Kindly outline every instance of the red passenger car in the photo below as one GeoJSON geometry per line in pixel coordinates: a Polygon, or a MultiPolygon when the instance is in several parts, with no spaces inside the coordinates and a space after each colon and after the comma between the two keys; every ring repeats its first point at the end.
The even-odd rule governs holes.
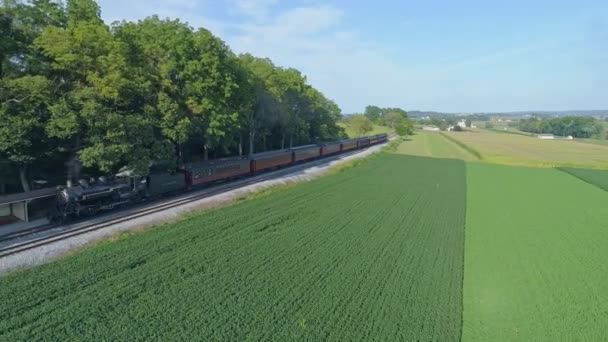
{"type": "Polygon", "coordinates": [[[293,152],[293,158],[294,162],[304,161],[316,158],[318,158],[321,154],[319,145],[307,145],[289,149],[293,152]]]}
{"type": "Polygon", "coordinates": [[[343,151],[352,150],[357,148],[357,143],[358,139],[346,139],[348,140],[344,140],[340,141],[342,147],[341,150],[343,151]]]}
{"type": "Polygon", "coordinates": [[[289,150],[276,150],[278,151],[273,151],[257,153],[252,155],[251,160],[251,172],[253,173],[277,167],[285,166],[293,163],[293,152],[289,150]]]}
{"type": "Polygon", "coordinates": [[[251,172],[249,158],[235,157],[233,158],[228,158],[212,160],[190,163],[186,164],[183,168],[186,173],[186,181],[189,186],[196,186],[224,179],[247,175],[251,172]]]}
{"type": "Polygon", "coordinates": [[[321,155],[325,156],[330,155],[341,152],[341,146],[340,142],[329,142],[331,143],[326,143],[322,144],[321,149],[321,155]]]}

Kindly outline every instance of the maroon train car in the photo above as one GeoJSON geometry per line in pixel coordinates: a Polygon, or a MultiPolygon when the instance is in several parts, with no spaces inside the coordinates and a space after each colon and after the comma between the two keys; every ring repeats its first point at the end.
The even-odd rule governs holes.
{"type": "Polygon", "coordinates": [[[232,158],[228,158],[204,161],[185,164],[183,168],[186,174],[186,181],[189,187],[205,184],[219,180],[227,179],[235,177],[247,175],[251,173],[249,158],[237,157],[232,158]]]}
{"type": "Polygon", "coordinates": [[[364,138],[359,138],[357,141],[357,148],[361,148],[366,147],[370,145],[370,138],[368,137],[362,137],[364,138]]]}
{"type": "Polygon", "coordinates": [[[321,149],[319,145],[307,145],[305,146],[296,147],[289,150],[293,152],[293,162],[297,162],[309,160],[317,158],[321,155],[321,149]]]}
{"type": "Polygon", "coordinates": [[[258,172],[269,169],[277,167],[285,166],[293,163],[293,152],[289,150],[285,149],[286,150],[280,150],[257,153],[251,156],[251,163],[250,167],[252,173],[258,172]]]}
{"type": "Polygon", "coordinates": [[[325,143],[321,145],[321,155],[324,156],[335,154],[341,152],[341,143],[339,142],[331,142],[329,143],[325,143]]]}
{"type": "Polygon", "coordinates": [[[357,141],[358,143],[358,139],[348,139],[340,141],[341,146],[341,151],[344,151],[356,149],[358,146],[357,141]]]}

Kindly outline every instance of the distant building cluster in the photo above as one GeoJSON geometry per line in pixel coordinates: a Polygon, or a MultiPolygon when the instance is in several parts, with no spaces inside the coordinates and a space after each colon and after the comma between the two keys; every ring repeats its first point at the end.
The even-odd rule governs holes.
{"type": "MultiPolygon", "coordinates": [[[[556,139],[556,136],[552,134],[538,134],[537,137],[538,138],[542,140],[551,140],[556,139]]],[[[564,138],[561,139],[573,140],[573,136],[571,135],[569,135],[564,138]]]]}

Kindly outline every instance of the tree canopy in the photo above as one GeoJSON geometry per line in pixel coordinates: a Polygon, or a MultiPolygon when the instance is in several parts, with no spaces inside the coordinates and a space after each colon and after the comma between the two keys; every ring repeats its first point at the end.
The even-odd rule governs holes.
{"type": "Polygon", "coordinates": [[[348,117],[348,125],[353,132],[354,132],[357,137],[363,136],[372,131],[373,127],[372,121],[365,115],[359,114],[355,114],[348,117]]]}
{"type": "Polygon", "coordinates": [[[600,121],[592,117],[574,116],[563,116],[565,117],[547,118],[532,117],[527,119],[521,119],[518,123],[518,128],[522,131],[541,134],[548,133],[563,136],[571,136],[579,138],[587,138],[594,137],[603,138],[604,130],[603,126],[600,121]]]}
{"type": "Polygon", "coordinates": [[[372,105],[368,105],[365,109],[364,115],[373,123],[381,125],[388,126],[394,129],[400,120],[408,117],[407,112],[400,108],[383,108],[376,106],[372,105]]]}
{"type": "MultiPolygon", "coordinates": [[[[135,22],[121,21],[108,26],[101,19],[101,9],[94,0],[68,0],[64,3],[47,0],[5,0],[0,7],[0,121],[0,162],[5,170],[18,170],[22,190],[29,190],[32,177],[74,180],[83,174],[92,175],[111,173],[125,166],[144,174],[152,164],[164,165],[169,169],[187,161],[248,153],[283,147],[339,139],[345,134],[337,122],[341,117],[340,108],[307,82],[306,77],[296,69],[276,66],[271,60],[246,54],[236,56],[223,41],[204,28],[195,29],[177,19],[161,19],[154,16],[135,22]]],[[[0,189],[5,189],[8,176],[3,173],[0,189]]]]}

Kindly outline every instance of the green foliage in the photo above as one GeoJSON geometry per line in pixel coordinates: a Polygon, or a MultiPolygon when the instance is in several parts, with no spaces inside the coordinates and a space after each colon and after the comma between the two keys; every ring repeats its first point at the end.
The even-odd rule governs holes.
{"type": "Polygon", "coordinates": [[[46,107],[50,100],[50,85],[46,78],[41,76],[23,76],[18,78],[8,78],[0,81],[0,127],[0,155],[5,155],[7,159],[20,165],[32,163],[44,153],[44,123],[47,117],[46,107]]]}
{"type": "Polygon", "coordinates": [[[120,340],[126,337],[141,340],[257,341],[262,340],[353,340],[386,341],[398,339],[417,341],[459,341],[461,328],[465,202],[464,163],[453,160],[436,160],[384,154],[342,172],[202,214],[198,213],[180,221],[97,246],[48,265],[3,276],[0,281],[0,339],[9,341],[24,340],[120,340]]]}
{"type": "Polygon", "coordinates": [[[295,69],[277,67],[269,60],[246,55],[238,57],[219,39],[203,28],[196,30],[178,20],[162,20],[155,16],[136,22],[118,22],[109,28],[100,18],[100,6],[93,0],[70,0],[65,3],[43,0],[25,2],[5,0],[0,8],[0,27],[3,33],[0,39],[0,133],[0,159],[9,161],[19,167],[34,163],[49,164],[48,156],[52,155],[68,166],[68,179],[79,177],[81,163],[94,173],[109,173],[125,165],[143,174],[152,162],[175,167],[176,159],[187,161],[203,156],[219,157],[241,153],[245,143],[251,151],[340,139],[346,134],[336,123],[342,115],[337,105],[307,83],[306,77],[295,69]]]}
{"type": "Polygon", "coordinates": [[[599,137],[604,138],[604,127],[599,120],[592,117],[574,116],[565,116],[556,118],[542,119],[537,117],[533,117],[528,119],[520,119],[517,127],[522,131],[533,133],[549,133],[561,136],[572,136],[578,138],[584,138],[599,137]]]}
{"type": "Polygon", "coordinates": [[[493,123],[490,121],[486,121],[484,125],[485,128],[488,129],[493,129],[495,127],[493,123]]]}
{"type": "Polygon", "coordinates": [[[413,135],[414,131],[414,129],[413,122],[409,119],[405,118],[407,119],[401,119],[401,121],[397,124],[395,128],[395,132],[399,135],[403,137],[404,136],[413,135]]]}
{"type": "Polygon", "coordinates": [[[373,122],[378,122],[378,121],[381,117],[383,114],[383,109],[379,107],[371,105],[369,105],[365,107],[364,115],[373,122]]]}
{"type": "Polygon", "coordinates": [[[368,133],[372,131],[373,125],[370,119],[364,115],[358,114],[350,115],[347,120],[347,124],[352,131],[354,132],[357,137],[364,136],[368,133]]]}
{"type": "Polygon", "coordinates": [[[402,119],[407,118],[407,112],[400,108],[382,108],[375,106],[370,105],[365,108],[364,114],[371,122],[376,124],[388,126],[393,130],[402,119]]]}

